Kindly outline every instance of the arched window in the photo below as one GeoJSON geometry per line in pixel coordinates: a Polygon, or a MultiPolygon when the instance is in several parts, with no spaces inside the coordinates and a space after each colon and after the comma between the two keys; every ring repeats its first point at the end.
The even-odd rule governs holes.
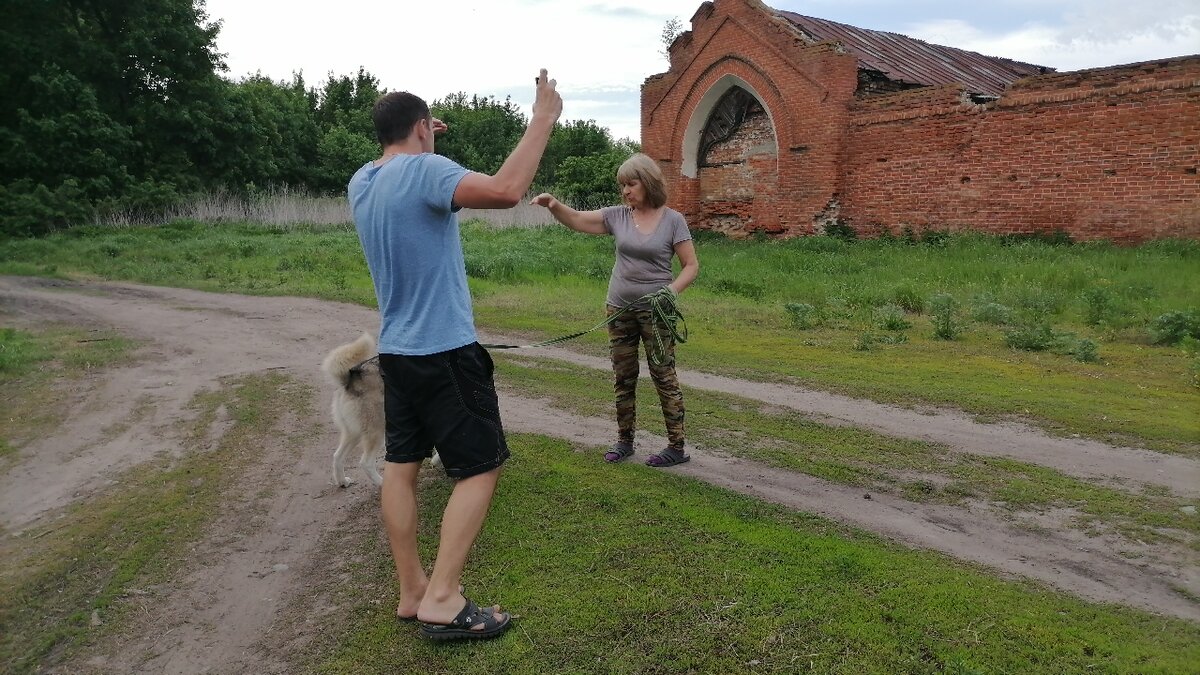
{"type": "Polygon", "coordinates": [[[744,89],[735,86],[729,89],[719,100],[713,109],[702,133],[700,142],[699,165],[703,167],[715,165],[709,162],[709,151],[722,142],[732,137],[747,117],[755,114],[764,113],[762,106],[756,98],[744,89]]]}

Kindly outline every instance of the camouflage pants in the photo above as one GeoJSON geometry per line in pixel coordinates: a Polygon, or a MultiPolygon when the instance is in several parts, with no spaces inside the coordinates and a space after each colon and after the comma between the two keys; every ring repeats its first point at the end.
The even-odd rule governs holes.
{"type": "MultiPolygon", "coordinates": [[[[632,440],[636,426],[636,388],[640,366],[639,343],[645,343],[647,355],[658,348],[653,327],[654,320],[650,309],[628,311],[608,325],[615,386],[615,399],[619,438],[623,440],[632,440]]],[[[675,369],[674,342],[667,327],[659,321],[659,330],[665,349],[661,366],[648,358],[650,373],[658,394],[664,417],[669,444],[680,449],[684,444],[684,403],[681,389],[675,369]]],[[[607,312],[610,317],[618,309],[608,306],[607,312]]]]}

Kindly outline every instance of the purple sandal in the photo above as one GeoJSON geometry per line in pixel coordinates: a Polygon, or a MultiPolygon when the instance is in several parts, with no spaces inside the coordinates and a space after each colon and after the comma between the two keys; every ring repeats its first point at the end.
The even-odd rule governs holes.
{"type": "Polygon", "coordinates": [[[646,465],[659,468],[672,466],[690,461],[690,456],[684,453],[682,449],[677,449],[669,446],[661,451],[653,454],[647,459],[646,465]]]}
{"type": "Polygon", "coordinates": [[[633,441],[620,440],[612,446],[611,450],[605,453],[604,458],[606,462],[613,463],[619,462],[633,455],[634,451],[633,441]]]}

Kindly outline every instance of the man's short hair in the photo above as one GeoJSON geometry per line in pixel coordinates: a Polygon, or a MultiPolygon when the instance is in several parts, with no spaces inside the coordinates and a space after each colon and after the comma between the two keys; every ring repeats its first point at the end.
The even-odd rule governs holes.
{"type": "Polygon", "coordinates": [[[380,97],[375,104],[372,113],[372,117],[378,141],[383,147],[405,140],[417,122],[430,117],[430,110],[425,101],[416,95],[406,92],[389,92],[380,97]]]}

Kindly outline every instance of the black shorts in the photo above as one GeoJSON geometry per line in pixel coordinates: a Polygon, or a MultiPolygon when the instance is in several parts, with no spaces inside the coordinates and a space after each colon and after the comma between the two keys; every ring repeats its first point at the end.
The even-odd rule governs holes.
{"type": "Polygon", "coordinates": [[[500,467],[510,455],[500,420],[497,395],[493,379],[494,365],[489,353],[477,342],[459,348],[431,355],[415,356],[380,354],[379,362],[385,390],[386,461],[397,463],[419,462],[432,455],[435,446],[446,473],[450,478],[463,479],[500,467]]]}

